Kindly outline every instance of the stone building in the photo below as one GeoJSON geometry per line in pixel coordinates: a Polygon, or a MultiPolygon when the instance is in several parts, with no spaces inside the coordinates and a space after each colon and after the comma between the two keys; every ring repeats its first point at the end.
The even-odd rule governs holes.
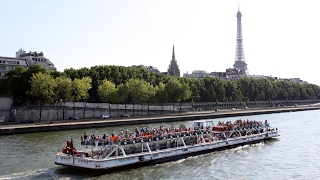
{"type": "Polygon", "coordinates": [[[151,72],[156,73],[160,73],[160,72],[156,67],[152,66],[137,65],[132,65],[132,67],[144,69],[146,69],[151,72]]]}
{"type": "Polygon", "coordinates": [[[36,51],[34,52],[30,52],[32,51],[26,52],[25,50],[19,49],[16,53],[16,57],[4,57],[0,56],[0,79],[2,79],[5,74],[9,71],[13,69],[18,66],[26,67],[27,68],[32,65],[34,65],[36,64],[41,66],[48,70],[57,70],[53,63],[48,59],[44,57],[44,56],[43,52],[37,53],[36,51]]]}
{"type": "Polygon", "coordinates": [[[209,73],[203,70],[195,70],[190,74],[188,74],[188,72],[183,74],[183,77],[197,79],[201,79],[209,76],[209,73]]]}
{"type": "Polygon", "coordinates": [[[24,59],[20,58],[4,57],[0,56],[0,79],[2,79],[5,74],[11,70],[18,66],[26,67],[27,69],[28,65],[28,62],[24,59]]]}

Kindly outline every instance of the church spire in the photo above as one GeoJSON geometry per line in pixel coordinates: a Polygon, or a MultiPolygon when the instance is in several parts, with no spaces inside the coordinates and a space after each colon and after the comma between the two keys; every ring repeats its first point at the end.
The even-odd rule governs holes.
{"type": "Polygon", "coordinates": [[[174,45],[173,46],[172,59],[172,61],[176,61],[175,58],[174,45]]]}
{"type": "Polygon", "coordinates": [[[180,72],[177,62],[175,58],[174,46],[173,44],[172,58],[169,66],[168,73],[169,76],[179,76],[180,78],[180,72]]]}

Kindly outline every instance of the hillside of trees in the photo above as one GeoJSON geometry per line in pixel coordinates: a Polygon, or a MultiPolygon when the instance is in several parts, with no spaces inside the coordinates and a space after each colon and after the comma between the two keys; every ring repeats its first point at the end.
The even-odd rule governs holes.
{"type": "Polygon", "coordinates": [[[196,102],[251,101],[288,100],[309,100],[320,99],[320,87],[313,84],[302,84],[263,79],[244,78],[234,81],[228,81],[217,78],[209,77],[199,80],[186,78],[166,76],[165,75],[153,73],[145,69],[141,69],[132,67],[114,66],[94,66],[90,68],[72,69],[65,69],[64,72],[52,71],[48,71],[42,67],[35,65],[28,68],[21,67],[17,67],[6,74],[5,78],[0,81],[0,95],[11,95],[14,99],[15,105],[21,105],[27,102],[53,103],[84,101],[91,102],[130,103],[151,103],[156,102],[160,103],[175,102],[196,102]]]}

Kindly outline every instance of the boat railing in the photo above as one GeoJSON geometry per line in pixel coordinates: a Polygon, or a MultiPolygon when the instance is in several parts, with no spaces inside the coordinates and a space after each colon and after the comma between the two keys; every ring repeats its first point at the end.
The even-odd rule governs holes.
{"type": "Polygon", "coordinates": [[[175,131],[163,134],[148,134],[136,137],[124,138],[121,137],[123,136],[113,136],[106,139],[99,138],[93,139],[86,139],[81,141],[81,145],[83,146],[90,147],[101,147],[111,145],[125,145],[139,143],[157,141],[176,138],[183,137],[194,136],[198,136],[202,135],[211,134],[213,138],[217,137],[217,139],[224,139],[233,138],[235,137],[233,133],[233,132],[238,131],[241,136],[246,136],[246,135],[263,133],[264,132],[268,130],[260,126],[256,127],[240,128],[238,127],[231,130],[225,129],[220,129],[214,130],[214,128],[213,127],[201,129],[191,130],[179,131],[175,131]],[[217,134],[221,134],[217,136],[217,134]]]}
{"type": "Polygon", "coordinates": [[[142,136],[131,138],[127,138],[119,139],[118,143],[120,144],[118,145],[126,145],[138,143],[148,142],[164,140],[177,138],[181,137],[196,136],[208,134],[211,134],[211,131],[204,129],[202,130],[192,131],[188,131],[174,132],[168,133],[164,135],[152,135],[142,136]]]}
{"type": "Polygon", "coordinates": [[[104,146],[113,144],[113,142],[107,139],[88,139],[81,141],[81,145],[84,146],[96,147],[100,146],[104,146]]]}

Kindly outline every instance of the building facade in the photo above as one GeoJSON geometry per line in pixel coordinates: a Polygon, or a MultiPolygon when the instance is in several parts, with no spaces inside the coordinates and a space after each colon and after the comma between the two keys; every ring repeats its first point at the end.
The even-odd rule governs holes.
{"type": "Polygon", "coordinates": [[[146,69],[151,72],[156,73],[160,73],[160,72],[156,67],[152,66],[137,65],[132,65],[132,67],[143,69],[146,69]]]}
{"type": "Polygon", "coordinates": [[[18,66],[27,67],[28,67],[28,62],[24,59],[17,58],[5,57],[1,57],[0,55],[0,79],[2,79],[6,73],[18,66]]]}
{"type": "Polygon", "coordinates": [[[246,76],[245,72],[239,69],[235,68],[229,68],[228,70],[227,68],[225,72],[212,72],[208,75],[211,77],[215,77],[225,80],[235,80],[246,77],[246,76]]]}
{"type": "Polygon", "coordinates": [[[226,69],[226,76],[228,80],[235,80],[246,77],[246,73],[243,71],[239,69],[235,68],[228,68],[230,69],[226,69]]]}
{"type": "Polygon", "coordinates": [[[168,74],[170,76],[179,76],[180,78],[180,72],[177,62],[175,58],[175,54],[174,47],[173,45],[172,59],[169,66],[168,71],[167,75],[168,74]]]}
{"type": "Polygon", "coordinates": [[[209,73],[203,70],[195,70],[194,72],[193,70],[191,74],[188,74],[188,72],[183,74],[183,77],[197,79],[201,79],[209,76],[209,73]]]}
{"type": "Polygon", "coordinates": [[[28,61],[29,66],[34,65],[36,64],[41,66],[48,70],[57,70],[53,63],[48,59],[45,57],[43,52],[37,53],[37,51],[33,52],[29,51],[29,52],[24,51],[26,50],[18,49],[20,50],[16,52],[16,58],[19,58],[24,59],[28,61]]]}
{"type": "Polygon", "coordinates": [[[16,52],[16,57],[1,57],[0,55],[0,79],[2,79],[6,73],[18,66],[24,67],[28,68],[29,66],[34,65],[36,64],[41,66],[48,70],[57,70],[53,63],[48,59],[44,57],[44,55],[42,52],[38,53],[36,51],[34,52],[29,51],[28,54],[25,50],[19,49],[20,50],[16,52]]]}

